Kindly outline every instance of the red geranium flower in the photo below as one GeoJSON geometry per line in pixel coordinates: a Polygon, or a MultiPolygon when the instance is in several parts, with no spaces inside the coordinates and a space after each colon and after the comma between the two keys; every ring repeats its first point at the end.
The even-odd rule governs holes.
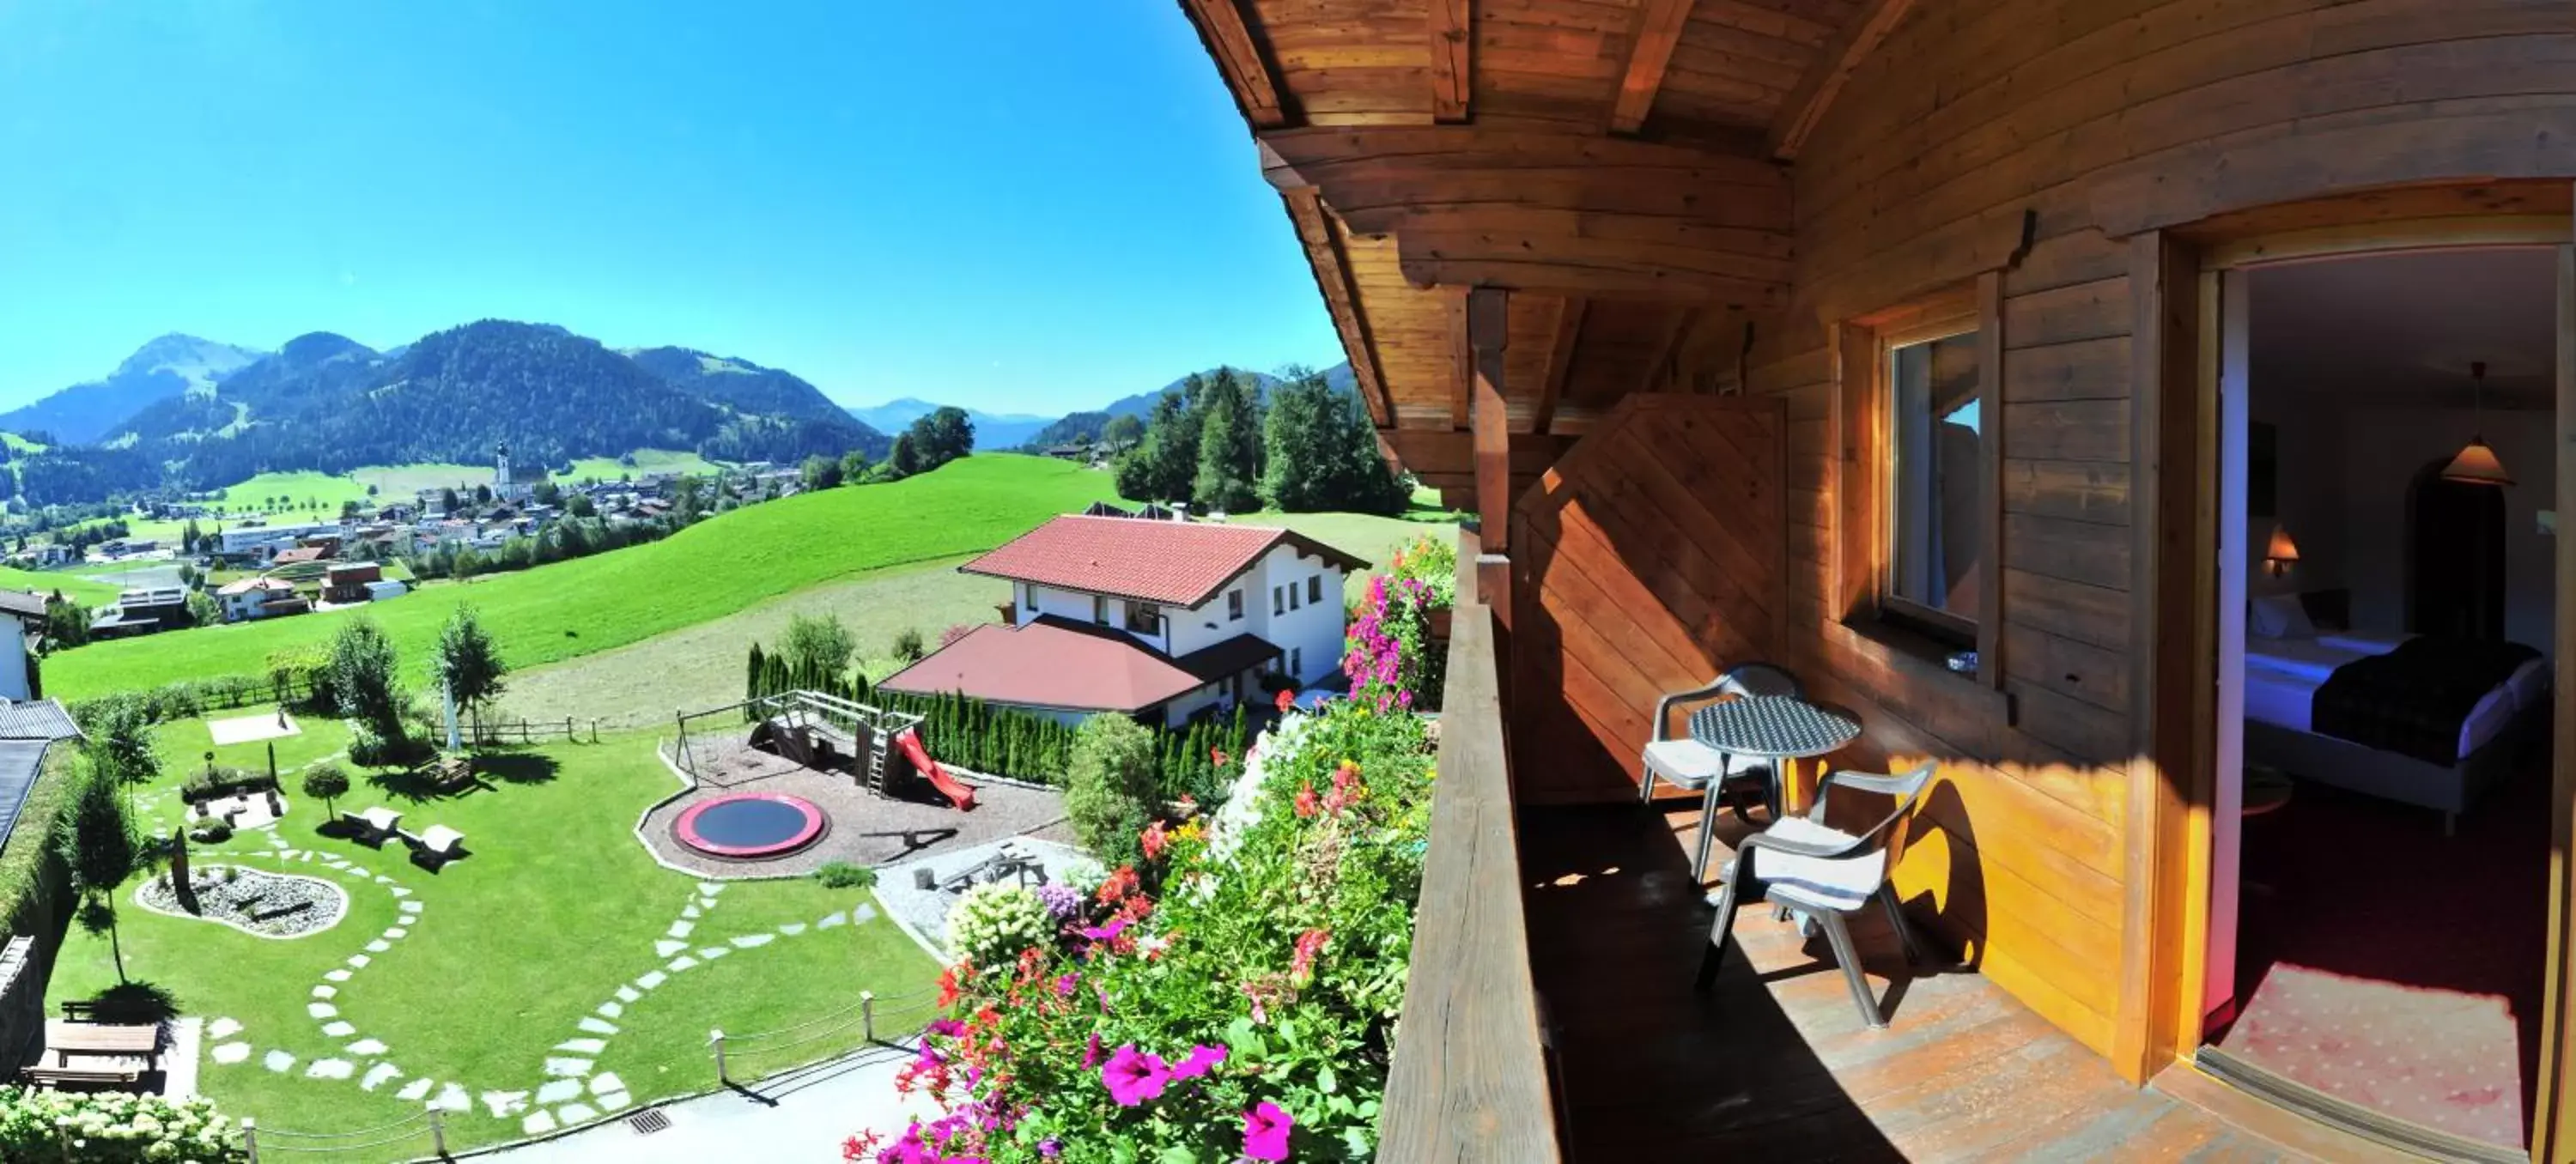
{"type": "Polygon", "coordinates": [[[1277,709],[1282,715],[1293,709],[1295,702],[1295,696],[1293,690],[1283,690],[1277,694],[1275,703],[1277,709]]]}

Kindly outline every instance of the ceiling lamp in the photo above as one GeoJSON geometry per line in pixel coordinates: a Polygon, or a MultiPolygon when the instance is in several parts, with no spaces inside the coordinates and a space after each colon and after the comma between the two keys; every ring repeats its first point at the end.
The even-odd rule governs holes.
{"type": "MultiPolygon", "coordinates": [[[[2510,486],[2515,483],[2490,446],[2479,436],[2474,436],[2441,473],[2442,479],[2461,483],[2510,486]]],[[[2471,364],[2474,388],[2473,406],[2478,423],[2482,426],[2482,390],[2486,365],[2483,361],[2471,364]]]]}

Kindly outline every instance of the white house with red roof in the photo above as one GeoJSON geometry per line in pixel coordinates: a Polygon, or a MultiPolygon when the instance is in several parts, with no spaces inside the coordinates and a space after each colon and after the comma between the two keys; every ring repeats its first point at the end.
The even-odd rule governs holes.
{"type": "Polygon", "coordinates": [[[913,694],[957,692],[1071,721],[1109,710],[1174,725],[1205,709],[1259,697],[1264,674],[1282,674],[1301,687],[1337,673],[1345,628],[1343,578],[1369,564],[1290,529],[1076,514],[1058,518],[959,568],[966,573],[1003,578],[1014,583],[1011,621],[981,626],[881,683],[880,687],[913,694]]]}

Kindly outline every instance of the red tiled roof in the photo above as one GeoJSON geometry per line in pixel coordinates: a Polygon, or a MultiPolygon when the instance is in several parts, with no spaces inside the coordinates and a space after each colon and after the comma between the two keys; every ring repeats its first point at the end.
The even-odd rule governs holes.
{"type": "Polygon", "coordinates": [[[961,571],[1080,591],[1188,607],[1202,604],[1276,545],[1285,544],[1353,572],[1369,564],[1288,529],[1209,522],[1160,521],[1085,515],[1060,516],[962,567],[961,571]]]}
{"type": "Polygon", "coordinates": [[[321,561],[329,556],[329,550],[324,547],[298,547],[277,552],[272,559],[272,565],[287,565],[321,561]]]}
{"type": "Polygon", "coordinates": [[[1247,634],[1176,660],[1114,630],[1044,616],[1016,627],[986,623],[881,683],[884,689],[923,695],[960,692],[993,702],[1064,709],[1134,712],[1170,700],[1214,680],[1246,670],[1280,653],[1278,648],[1247,634]]]}

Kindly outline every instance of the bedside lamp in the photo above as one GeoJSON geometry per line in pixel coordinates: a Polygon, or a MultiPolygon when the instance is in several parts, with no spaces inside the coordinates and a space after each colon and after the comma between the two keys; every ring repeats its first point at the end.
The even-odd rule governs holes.
{"type": "Polygon", "coordinates": [[[2266,551],[2265,565],[2268,573],[2277,578],[2287,574],[2292,564],[2299,560],[2299,552],[2284,526],[2275,524],[2266,551]]]}

